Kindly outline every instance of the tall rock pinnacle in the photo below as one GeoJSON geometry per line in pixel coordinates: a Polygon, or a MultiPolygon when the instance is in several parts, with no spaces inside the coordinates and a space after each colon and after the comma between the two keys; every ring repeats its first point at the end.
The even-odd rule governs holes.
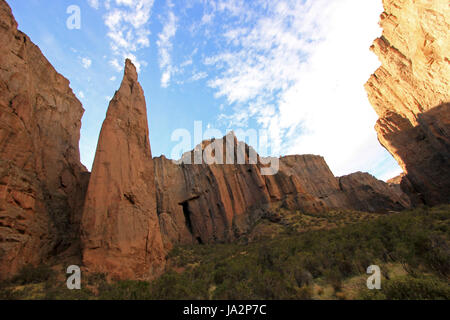
{"type": "Polygon", "coordinates": [[[165,257],[156,208],[156,197],[154,177],[154,166],[150,147],[146,105],[143,91],[139,83],[135,66],[127,59],[122,83],[111,102],[101,132],[86,198],[82,221],[83,262],[90,272],[106,272],[114,278],[123,279],[148,279],[158,274],[164,266],[165,257]]]}

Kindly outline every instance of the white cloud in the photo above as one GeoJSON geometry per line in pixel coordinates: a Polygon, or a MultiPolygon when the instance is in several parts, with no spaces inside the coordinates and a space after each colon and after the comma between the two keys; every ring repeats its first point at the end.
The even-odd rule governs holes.
{"type": "Polygon", "coordinates": [[[197,81],[205,78],[209,76],[208,75],[206,72],[198,72],[194,74],[191,78],[192,81],[197,81]]]}
{"type": "Polygon", "coordinates": [[[110,81],[115,81],[117,79],[116,76],[112,76],[110,79],[110,81]]]}
{"type": "Polygon", "coordinates": [[[180,67],[183,68],[189,66],[193,64],[193,62],[192,58],[190,58],[187,60],[182,63],[181,63],[180,67]]]}
{"type": "MultiPolygon", "coordinates": [[[[115,0],[114,2],[110,1],[105,1],[105,7],[107,12],[104,17],[105,26],[109,29],[107,34],[111,41],[110,44],[113,55],[123,60],[127,58],[133,57],[133,61],[138,70],[142,66],[146,65],[145,61],[140,61],[135,54],[139,50],[150,46],[150,30],[148,26],[152,11],[154,0],[115,0]]],[[[117,58],[111,59],[111,64],[116,70],[121,71],[123,67],[118,68],[116,62],[117,58]]],[[[124,64],[123,61],[119,63],[124,64]]]]}
{"type": "Polygon", "coordinates": [[[79,91],[79,96],[82,100],[83,98],[84,100],[85,96],[83,91],[79,91]]]}
{"type": "Polygon", "coordinates": [[[119,63],[118,59],[117,58],[113,58],[113,59],[109,61],[109,63],[115,70],[119,72],[123,70],[123,65],[119,63]]]}
{"type": "Polygon", "coordinates": [[[216,97],[225,97],[230,105],[234,105],[234,113],[221,115],[221,119],[230,121],[235,125],[246,125],[249,119],[255,119],[261,126],[270,130],[271,136],[280,149],[275,151],[281,154],[319,154],[324,156],[335,174],[342,175],[359,170],[373,172],[384,163],[388,163],[390,168],[384,168],[383,173],[392,170],[397,172],[398,167],[378,142],[374,128],[377,117],[367,98],[363,85],[380,64],[369,50],[371,43],[381,32],[378,26],[378,18],[383,9],[380,0],[323,0],[293,1],[284,0],[270,2],[259,0],[259,8],[266,8],[263,15],[259,12],[253,16],[251,8],[237,5],[238,1],[222,1],[219,7],[234,14],[244,8],[251,19],[252,28],[243,28],[241,24],[228,28],[221,40],[228,45],[224,51],[205,59],[205,63],[219,70],[219,76],[209,82],[210,86],[216,90],[216,97]]]}
{"type": "Polygon", "coordinates": [[[99,0],[88,0],[88,4],[93,8],[97,10],[98,8],[99,10],[99,0]]]}
{"type": "MultiPolygon", "coordinates": [[[[175,71],[172,65],[171,52],[173,48],[172,39],[175,35],[177,30],[177,19],[172,11],[169,11],[162,31],[158,36],[157,44],[159,51],[159,64],[162,71],[161,84],[162,87],[165,88],[169,85],[172,75],[175,71]]],[[[168,1],[169,6],[170,8],[172,2],[168,1]]]]}
{"type": "Polygon", "coordinates": [[[378,178],[381,180],[386,182],[391,179],[401,174],[402,172],[401,168],[396,168],[392,169],[386,168],[386,172],[385,170],[378,178]]]}
{"type": "Polygon", "coordinates": [[[90,68],[92,64],[92,60],[88,58],[82,58],[82,65],[85,69],[89,69],[90,68]]]}

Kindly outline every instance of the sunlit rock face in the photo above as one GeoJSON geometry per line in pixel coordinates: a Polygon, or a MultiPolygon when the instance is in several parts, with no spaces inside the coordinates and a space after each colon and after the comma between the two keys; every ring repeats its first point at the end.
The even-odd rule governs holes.
{"type": "Polygon", "coordinates": [[[165,256],[156,208],[154,168],[150,146],[146,104],[143,90],[139,84],[135,66],[127,59],[122,84],[110,103],[106,117],[101,130],[85,203],[82,222],[83,263],[89,272],[106,273],[116,279],[150,279],[160,274],[164,268],[165,256]]]}
{"type": "Polygon", "coordinates": [[[31,42],[30,38],[18,30],[18,26],[7,3],[0,0],[0,279],[9,277],[26,264],[38,264],[51,255],[57,254],[77,243],[84,194],[89,176],[86,169],[80,164],[79,145],[81,120],[84,110],[69,86],[69,81],[55,71],[36,45],[31,42]]]}
{"type": "Polygon", "coordinates": [[[430,205],[450,202],[450,42],[450,7],[447,0],[383,0],[385,11],[381,16],[380,24],[383,29],[383,35],[373,43],[372,49],[383,64],[368,81],[366,87],[371,102],[379,117],[376,128],[380,142],[395,158],[406,173],[401,184],[405,191],[414,193],[416,198],[430,205]]]}
{"type": "Polygon", "coordinates": [[[248,233],[260,218],[276,216],[278,207],[289,211],[316,214],[336,209],[343,209],[382,213],[390,211],[398,211],[412,207],[409,198],[400,190],[365,173],[357,173],[339,178],[334,176],[323,157],[313,155],[289,156],[278,159],[279,171],[273,175],[262,175],[261,159],[258,155],[255,165],[248,161],[251,148],[236,139],[231,133],[222,139],[204,142],[191,152],[185,155],[189,159],[194,159],[195,150],[202,150],[213,142],[237,150],[239,145],[245,145],[245,164],[195,164],[177,163],[164,157],[154,158],[157,195],[157,208],[164,244],[167,250],[178,244],[195,244],[229,242],[240,238],[248,233]]]}

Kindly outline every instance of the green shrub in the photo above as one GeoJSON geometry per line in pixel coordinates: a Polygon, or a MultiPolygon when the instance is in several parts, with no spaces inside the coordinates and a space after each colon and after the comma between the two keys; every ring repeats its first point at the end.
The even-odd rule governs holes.
{"type": "Polygon", "coordinates": [[[56,273],[49,267],[45,265],[41,265],[36,267],[32,265],[28,265],[23,267],[16,276],[12,278],[11,283],[16,285],[20,285],[33,284],[45,282],[52,278],[56,273]]]}
{"type": "Polygon", "coordinates": [[[313,282],[313,277],[311,273],[303,269],[296,269],[293,273],[298,287],[301,288],[306,286],[310,286],[313,282]]]}
{"type": "MultiPolygon", "coordinates": [[[[14,286],[45,282],[45,299],[101,299],[138,300],[155,299],[159,300],[208,299],[254,300],[263,299],[315,299],[312,285],[319,282],[323,289],[332,285],[337,299],[346,299],[354,297],[355,292],[346,292],[346,281],[355,276],[365,275],[368,265],[378,264],[387,278],[383,280],[381,291],[363,291],[359,297],[370,299],[449,299],[450,241],[450,205],[431,209],[421,208],[407,212],[377,218],[330,230],[309,231],[302,233],[289,231],[272,238],[263,239],[256,242],[176,247],[169,255],[172,266],[183,267],[183,273],[169,272],[152,282],[124,281],[108,284],[105,275],[95,274],[85,277],[88,288],[96,288],[97,296],[83,287],[82,291],[68,291],[62,283],[54,282],[52,270],[45,266],[23,268],[17,276],[9,283],[0,284],[0,299],[16,299],[27,296],[12,289],[14,286]],[[400,278],[384,268],[393,263],[402,266],[409,272],[408,276],[400,278]]],[[[320,298],[329,298],[321,288],[320,298]]],[[[33,296],[41,299],[41,294],[33,296]]]]}
{"type": "Polygon", "coordinates": [[[148,282],[136,281],[120,281],[110,285],[103,286],[99,299],[104,300],[146,300],[151,299],[150,285],[148,282]]]}
{"type": "Polygon", "coordinates": [[[435,277],[425,277],[415,278],[410,276],[406,276],[383,282],[381,290],[370,291],[366,290],[361,294],[361,299],[372,299],[395,300],[450,300],[450,284],[447,282],[435,277]]]}

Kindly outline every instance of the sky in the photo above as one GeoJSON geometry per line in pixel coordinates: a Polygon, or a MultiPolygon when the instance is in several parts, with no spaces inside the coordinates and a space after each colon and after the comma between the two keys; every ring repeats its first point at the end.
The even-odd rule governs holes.
{"type": "Polygon", "coordinates": [[[82,122],[80,145],[81,160],[87,168],[91,168],[101,127],[110,100],[120,85],[125,58],[130,58],[136,65],[147,102],[151,146],[153,156],[165,155],[174,159],[173,149],[179,143],[171,138],[178,128],[192,132],[192,149],[198,141],[194,141],[194,123],[201,120],[203,130],[214,128],[224,135],[231,130],[250,129],[268,133],[273,147],[262,152],[255,147],[264,156],[281,156],[293,154],[316,154],[324,156],[334,174],[340,176],[358,171],[368,172],[383,180],[397,176],[402,169],[379,143],[374,128],[377,116],[368,101],[363,85],[380,64],[375,55],[368,50],[374,39],[382,34],[377,22],[383,10],[381,0],[187,0],[183,1],[167,0],[8,0],[21,30],[37,44],[56,70],[70,80],[72,88],[86,110],[82,122]]]}

